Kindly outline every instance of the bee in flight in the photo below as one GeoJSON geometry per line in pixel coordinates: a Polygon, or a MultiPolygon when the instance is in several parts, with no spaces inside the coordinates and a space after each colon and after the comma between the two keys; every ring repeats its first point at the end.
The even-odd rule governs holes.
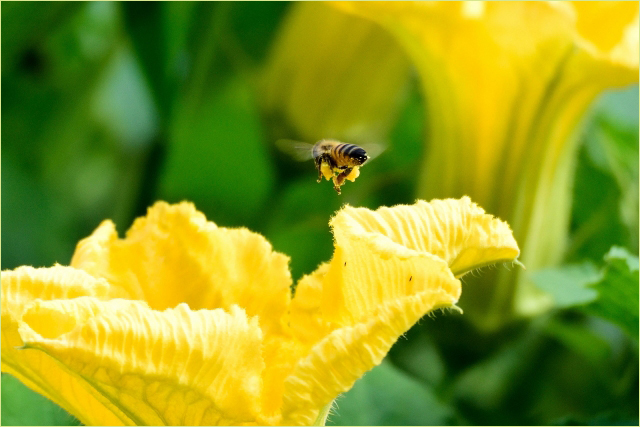
{"type": "Polygon", "coordinates": [[[342,194],[340,188],[346,180],[354,181],[360,174],[359,168],[363,165],[371,158],[367,152],[361,147],[355,144],[345,143],[335,140],[326,139],[318,141],[315,145],[288,140],[280,140],[276,143],[280,149],[291,154],[298,160],[307,160],[313,157],[318,173],[318,182],[321,182],[323,177],[328,180],[333,179],[334,188],[338,194],[342,194]]]}

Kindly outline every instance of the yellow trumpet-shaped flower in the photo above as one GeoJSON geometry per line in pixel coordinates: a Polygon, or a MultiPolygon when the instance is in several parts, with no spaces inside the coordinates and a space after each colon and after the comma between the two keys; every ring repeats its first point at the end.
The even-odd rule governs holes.
{"type": "Polygon", "coordinates": [[[325,408],[363,374],[380,363],[396,339],[424,315],[436,309],[454,306],[461,293],[460,275],[488,263],[516,260],[520,252],[507,224],[489,215],[465,197],[376,210],[345,207],[330,221],[335,237],[334,258],[300,281],[294,298],[289,297],[291,281],[287,257],[274,251],[263,237],[246,229],[218,228],[187,202],[172,206],[161,201],[149,209],[147,216],[136,220],[124,239],[119,238],[111,221],[104,221],[93,234],[79,243],[70,266],[43,268],[22,267],[2,273],[2,371],[14,375],[31,388],[54,401],[87,425],[205,425],[224,424],[303,425],[324,420],[325,408]]]}
{"type": "Polygon", "coordinates": [[[262,102],[264,111],[284,128],[279,135],[289,138],[294,135],[311,142],[330,137],[336,139],[361,143],[382,142],[380,137],[388,132],[392,125],[409,75],[410,65],[405,54],[392,37],[370,21],[338,11],[322,2],[300,2],[293,5],[279,32],[265,69],[262,102]]]}
{"type": "MultiPolygon", "coordinates": [[[[571,208],[573,172],[577,148],[576,130],[592,100],[605,89],[638,83],[638,2],[553,2],[521,1],[475,2],[332,2],[336,8],[377,22],[403,46],[417,68],[426,104],[427,149],[419,181],[418,196],[427,198],[468,194],[481,205],[509,221],[523,249],[523,261],[531,271],[555,263],[563,256],[571,208]]],[[[516,270],[512,273],[501,272],[498,286],[473,286],[461,304],[478,324],[494,329],[512,315],[534,315],[549,307],[552,301],[516,270]]]]}

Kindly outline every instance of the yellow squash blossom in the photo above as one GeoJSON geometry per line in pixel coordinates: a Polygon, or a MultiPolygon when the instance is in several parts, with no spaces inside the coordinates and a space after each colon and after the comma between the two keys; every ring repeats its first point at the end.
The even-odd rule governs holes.
{"type": "Polygon", "coordinates": [[[341,12],[321,2],[302,2],[292,4],[291,10],[279,30],[263,74],[262,106],[266,114],[276,122],[285,124],[283,129],[276,129],[277,137],[288,138],[295,137],[311,142],[326,138],[330,138],[357,143],[384,143],[380,136],[386,134],[393,124],[409,76],[410,64],[405,54],[392,37],[367,20],[341,12]]]}
{"type": "Polygon", "coordinates": [[[2,273],[2,369],[64,408],[86,425],[213,425],[218,424],[307,425],[325,420],[326,409],[337,395],[348,390],[359,377],[381,362],[395,340],[424,315],[438,308],[453,307],[462,292],[459,277],[469,270],[491,263],[516,260],[520,252],[508,225],[493,217],[465,197],[376,210],[345,207],[330,221],[336,241],[333,259],[300,280],[293,298],[287,256],[277,253],[262,236],[247,230],[216,227],[189,203],[173,205],[159,202],[149,209],[147,216],[136,220],[124,239],[119,238],[112,222],[104,221],[91,236],[79,242],[70,266],[43,268],[22,267],[2,273]]]}
{"type": "MultiPolygon", "coordinates": [[[[556,2],[516,1],[474,2],[332,2],[337,9],[372,20],[394,36],[410,57],[418,71],[426,105],[427,148],[419,181],[418,196],[424,198],[469,195],[481,205],[509,221],[523,249],[523,262],[532,270],[559,262],[564,253],[570,216],[578,126],[593,99],[606,88],[618,88],[638,82],[639,35],[638,20],[638,2],[556,2]]],[[[499,271],[498,286],[472,286],[461,303],[476,322],[488,328],[495,328],[512,315],[534,315],[549,307],[552,301],[517,271],[499,271]]]]}

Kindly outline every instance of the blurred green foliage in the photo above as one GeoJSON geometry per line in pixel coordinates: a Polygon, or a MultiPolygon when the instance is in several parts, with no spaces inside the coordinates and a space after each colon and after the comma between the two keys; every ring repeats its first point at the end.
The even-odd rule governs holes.
{"type": "MultiPolygon", "coordinates": [[[[296,164],[274,148],[277,137],[304,138],[285,119],[265,109],[267,67],[278,32],[295,3],[203,3],[11,2],[2,4],[2,269],[68,263],[78,240],[88,235],[105,218],[113,218],[121,234],[156,200],[189,200],[220,226],[245,226],[266,236],[277,250],[290,255],[294,280],[330,258],[333,246],[327,220],[344,203],[369,207],[414,202],[418,161],[423,151],[423,101],[411,72],[395,82],[394,104],[384,106],[387,123],[374,129],[373,137],[390,147],[337,196],[329,183],[318,184],[312,163],[296,164]]],[[[570,244],[565,266],[535,273],[536,282],[556,298],[556,309],[533,320],[517,322],[491,334],[482,334],[456,313],[443,313],[424,319],[397,342],[386,361],[357,382],[354,388],[339,399],[328,422],[333,425],[496,424],[638,424],[638,87],[606,95],[595,105],[581,135],[583,142],[576,171],[570,244]]],[[[50,402],[2,374],[2,423],[6,425],[68,425],[74,420],[50,402]]],[[[325,68],[323,79],[339,79],[330,66],[325,68]]],[[[339,109],[341,117],[356,108],[343,103],[339,109]]],[[[351,73],[346,81],[359,82],[351,73]]],[[[372,74],[375,82],[385,74],[372,74]]],[[[310,41],[318,32],[304,35],[310,41]]]]}
{"type": "Polygon", "coordinates": [[[6,374],[2,374],[1,384],[2,390],[2,410],[1,417],[3,425],[81,425],[75,418],[68,414],[61,408],[52,403],[44,397],[25,388],[25,386],[12,376],[6,374]]]}

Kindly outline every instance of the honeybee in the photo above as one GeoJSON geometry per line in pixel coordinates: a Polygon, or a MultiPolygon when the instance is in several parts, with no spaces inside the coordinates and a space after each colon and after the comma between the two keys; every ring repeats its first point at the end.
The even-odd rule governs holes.
{"type": "Polygon", "coordinates": [[[333,181],[334,188],[338,194],[342,194],[340,188],[346,180],[354,181],[360,174],[359,168],[363,165],[371,158],[365,149],[357,145],[330,139],[324,139],[312,144],[302,143],[297,141],[285,140],[281,140],[277,141],[278,147],[292,155],[299,160],[307,160],[313,157],[318,174],[318,182],[321,182],[323,177],[333,181]]]}

